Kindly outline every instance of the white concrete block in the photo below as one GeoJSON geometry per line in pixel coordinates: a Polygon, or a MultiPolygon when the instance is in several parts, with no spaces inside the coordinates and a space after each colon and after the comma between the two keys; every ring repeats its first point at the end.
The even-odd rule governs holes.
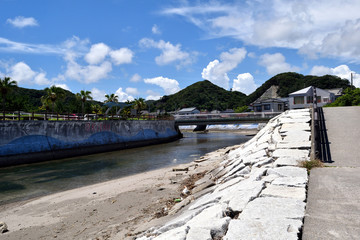
{"type": "Polygon", "coordinates": [[[263,197],[274,197],[291,198],[296,199],[301,201],[305,201],[306,197],[306,192],[305,188],[291,187],[283,186],[279,186],[271,184],[262,191],[260,196],[263,197]]]}
{"type": "Polygon", "coordinates": [[[172,229],[154,238],[154,240],[166,240],[170,239],[175,240],[186,240],[186,236],[189,229],[189,227],[185,226],[181,227],[180,227],[173,229],[172,229]]]}
{"type": "Polygon", "coordinates": [[[201,239],[206,240],[212,240],[211,234],[211,230],[201,228],[197,227],[190,227],[190,228],[186,237],[186,240],[197,240],[201,239]]]}
{"type": "Polygon", "coordinates": [[[309,157],[310,151],[308,150],[290,149],[277,149],[272,153],[272,157],[276,158],[285,157],[289,157],[299,159],[306,159],[309,157]]]}
{"type": "Polygon", "coordinates": [[[269,168],[266,175],[275,174],[282,177],[301,177],[305,179],[307,179],[307,172],[305,168],[295,167],[288,166],[286,167],[281,167],[270,169],[269,168]]]}
{"type": "Polygon", "coordinates": [[[274,185],[284,186],[293,187],[305,187],[307,183],[307,178],[301,177],[280,177],[276,179],[271,183],[274,185]]]}

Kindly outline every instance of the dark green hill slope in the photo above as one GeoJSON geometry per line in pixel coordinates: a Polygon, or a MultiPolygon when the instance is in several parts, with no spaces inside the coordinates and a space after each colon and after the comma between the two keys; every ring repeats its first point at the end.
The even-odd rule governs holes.
{"type": "Polygon", "coordinates": [[[326,75],[321,77],[308,75],[304,77],[304,75],[292,72],[287,73],[282,73],[275,76],[268,80],[247,97],[246,102],[247,106],[248,105],[253,102],[257,99],[269,88],[273,85],[279,86],[278,93],[279,97],[288,97],[289,93],[291,93],[301,89],[309,86],[313,86],[324,89],[339,88],[346,88],[350,86],[349,80],[338,78],[340,77],[330,75],[326,75]]]}
{"type": "Polygon", "coordinates": [[[246,95],[240,92],[234,91],[235,92],[228,91],[211,83],[210,81],[206,80],[197,82],[189,86],[175,94],[167,96],[163,96],[160,100],[154,102],[153,108],[166,110],[167,111],[172,111],[183,108],[188,107],[195,107],[201,110],[206,109],[210,111],[216,109],[220,110],[231,109],[244,105],[246,97],[246,95]]]}

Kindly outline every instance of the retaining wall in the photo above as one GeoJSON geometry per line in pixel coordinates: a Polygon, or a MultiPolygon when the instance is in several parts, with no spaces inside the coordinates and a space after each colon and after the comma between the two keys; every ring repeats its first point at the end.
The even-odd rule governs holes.
{"type": "Polygon", "coordinates": [[[180,133],[175,127],[174,121],[4,121],[0,123],[0,167],[58,159],[68,157],[122,149],[166,142],[180,138],[180,133]]]}

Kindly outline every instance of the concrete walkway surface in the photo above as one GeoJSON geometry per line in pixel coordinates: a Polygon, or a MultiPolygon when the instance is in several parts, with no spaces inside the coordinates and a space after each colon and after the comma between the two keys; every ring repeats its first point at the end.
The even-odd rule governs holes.
{"type": "Polygon", "coordinates": [[[326,163],[326,167],[311,170],[309,181],[307,203],[304,227],[303,232],[302,240],[324,239],[328,240],[333,239],[360,239],[360,107],[339,107],[335,108],[324,108],[324,112],[332,159],[333,163],[326,163]]]}

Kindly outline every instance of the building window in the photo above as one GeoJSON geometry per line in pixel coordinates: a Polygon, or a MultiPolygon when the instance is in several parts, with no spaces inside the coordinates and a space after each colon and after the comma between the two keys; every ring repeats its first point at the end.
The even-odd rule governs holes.
{"type": "Polygon", "coordinates": [[[270,104],[265,104],[264,106],[264,110],[270,110],[271,108],[270,104]]]}
{"type": "Polygon", "coordinates": [[[313,96],[307,96],[307,104],[309,104],[313,103],[313,96]]]}
{"type": "Polygon", "coordinates": [[[324,103],[330,103],[330,99],[326,97],[324,97],[323,100],[324,103]]]}
{"type": "Polygon", "coordinates": [[[321,96],[317,96],[317,103],[321,103],[321,96]]]}
{"type": "Polygon", "coordinates": [[[282,104],[278,104],[278,111],[282,111],[283,109],[283,108],[282,104]]]}
{"type": "Polygon", "coordinates": [[[304,97],[302,96],[298,96],[294,97],[294,104],[304,104],[304,97]]]}
{"type": "Polygon", "coordinates": [[[262,107],[260,106],[256,106],[255,109],[256,112],[261,112],[262,111],[262,107]]]}

